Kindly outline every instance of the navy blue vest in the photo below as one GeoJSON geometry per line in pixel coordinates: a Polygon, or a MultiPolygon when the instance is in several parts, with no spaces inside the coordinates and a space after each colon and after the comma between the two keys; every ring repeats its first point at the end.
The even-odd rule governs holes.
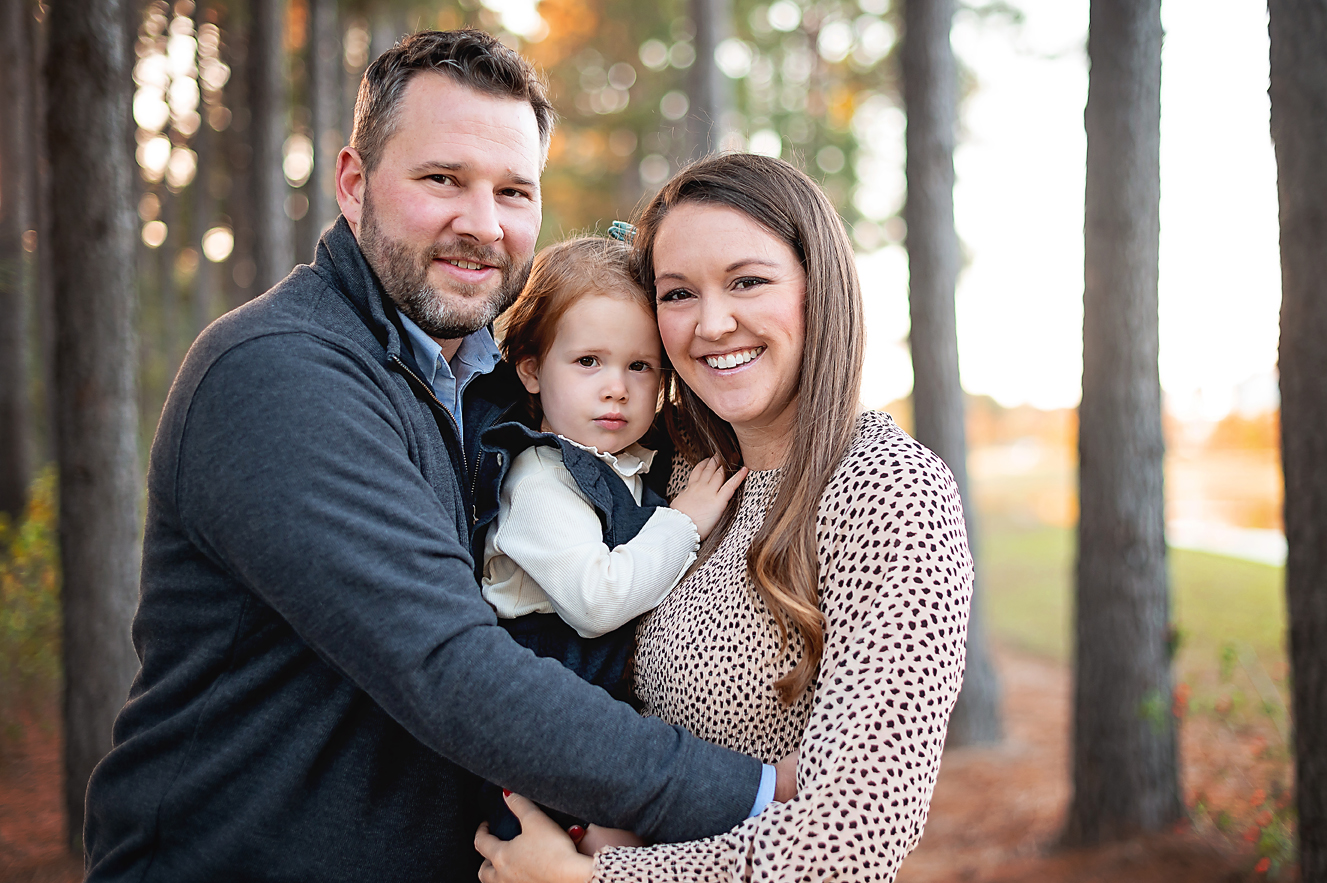
{"type": "MultiPolygon", "coordinates": [[[[554,434],[538,432],[519,422],[505,422],[486,430],[479,443],[486,462],[491,458],[497,467],[483,470],[486,485],[475,495],[477,520],[472,547],[481,572],[484,538],[497,512],[498,490],[517,454],[539,444],[560,449],[565,465],[582,492],[590,500],[600,520],[604,544],[612,549],[634,538],[659,506],[667,502],[649,486],[643,488],[642,503],[637,504],[626,484],[606,461],[554,434]]],[[[630,684],[625,682],[628,665],[634,646],[636,619],[598,638],[584,638],[555,614],[532,614],[500,622],[517,642],[541,656],[554,658],[586,680],[601,687],[623,700],[630,701],[630,684]]]]}

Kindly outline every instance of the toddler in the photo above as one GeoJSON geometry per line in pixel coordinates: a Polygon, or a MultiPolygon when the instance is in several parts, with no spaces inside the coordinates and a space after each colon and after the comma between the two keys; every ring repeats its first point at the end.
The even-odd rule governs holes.
{"type": "MultiPolygon", "coordinates": [[[[643,481],[655,454],[637,443],[655,422],[664,357],[650,298],[631,275],[625,243],[588,236],[549,247],[536,257],[528,284],[503,320],[501,350],[529,395],[527,419],[499,423],[483,434],[480,450],[500,464],[474,541],[483,548],[482,591],[516,641],[542,656],[554,657],[583,678],[623,698],[629,693],[627,664],[633,649],[636,619],[659,604],[695,560],[699,545],[716,524],[747,470],[726,479],[716,458],[700,462],[692,472],[686,489],[669,505],[643,481]]],[[[489,785],[485,800],[491,831],[506,840],[519,833],[519,825],[489,785]]]]}

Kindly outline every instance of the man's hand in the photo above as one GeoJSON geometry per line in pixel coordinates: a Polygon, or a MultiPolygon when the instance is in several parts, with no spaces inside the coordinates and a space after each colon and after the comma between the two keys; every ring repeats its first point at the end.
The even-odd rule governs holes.
{"type": "Polygon", "coordinates": [[[687,487],[670,503],[671,507],[688,515],[695,524],[702,542],[712,532],[727,505],[748,471],[746,467],[741,468],[725,481],[722,466],[716,455],[700,462],[693,469],[689,477],[687,487]]]}
{"type": "Polygon", "coordinates": [[[587,856],[592,856],[600,849],[611,846],[634,847],[642,847],[648,845],[645,841],[630,831],[621,829],[607,828],[592,824],[586,828],[583,836],[576,843],[578,852],[587,856]]]}
{"type": "Polygon", "coordinates": [[[776,776],[776,781],[774,801],[787,802],[797,795],[797,780],[796,773],[797,765],[800,755],[800,749],[796,749],[775,764],[776,776]]]}

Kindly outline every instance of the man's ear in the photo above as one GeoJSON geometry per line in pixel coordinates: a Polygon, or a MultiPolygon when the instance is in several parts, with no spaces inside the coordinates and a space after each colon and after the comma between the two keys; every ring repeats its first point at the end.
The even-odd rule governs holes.
{"type": "Polygon", "coordinates": [[[338,204],[352,231],[357,235],[362,215],[364,194],[367,184],[367,180],[360,155],[354,148],[347,146],[342,148],[337,158],[336,173],[336,196],[338,204]]]}
{"type": "Polygon", "coordinates": [[[526,356],[518,361],[515,366],[518,375],[525,389],[532,395],[539,393],[538,370],[538,360],[532,356],[526,356]]]}

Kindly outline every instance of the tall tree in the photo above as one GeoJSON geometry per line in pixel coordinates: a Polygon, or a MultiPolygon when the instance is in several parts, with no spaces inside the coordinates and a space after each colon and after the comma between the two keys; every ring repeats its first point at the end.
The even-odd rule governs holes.
{"type": "Polygon", "coordinates": [[[1282,296],[1279,366],[1280,375],[1282,456],[1285,484],[1284,520],[1288,547],[1286,582],[1293,697],[1296,782],[1301,878],[1306,883],[1327,882],[1327,421],[1327,207],[1327,171],[1323,166],[1327,145],[1327,7],[1314,0],[1271,0],[1269,7],[1271,48],[1271,127],[1278,167],[1282,296]]]}
{"type": "Polygon", "coordinates": [[[309,0],[309,98],[314,149],[313,175],[309,184],[311,241],[302,248],[301,260],[311,261],[316,243],[322,232],[336,217],[338,211],[334,197],[334,172],[337,153],[345,142],[340,130],[339,110],[342,90],[341,53],[336,0],[309,0]]]}
{"type": "Polygon", "coordinates": [[[729,32],[732,13],[731,0],[690,0],[691,13],[695,32],[694,41],[695,59],[689,71],[689,109],[687,117],[689,149],[691,158],[697,158],[719,150],[724,119],[733,108],[732,90],[728,79],[720,70],[716,61],[716,51],[729,32]]]}
{"type": "Polygon", "coordinates": [[[111,746],[111,727],[139,665],[130,641],[130,625],[138,593],[140,483],[136,431],[134,306],[135,224],[132,205],[134,158],[129,148],[131,83],[124,0],[50,0],[48,33],[58,35],[66,51],[49,54],[44,69],[47,92],[47,147],[52,173],[52,238],[56,316],[57,439],[63,619],[66,804],[72,845],[80,849],[84,794],[91,769],[111,746]]]}
{"type": "Polygon", "coordinates": [[[247,42],[248,86],[250,120],[248,133],[252,151],[250,174],[254,230],[253,246],[256,275],[252,292],[261,293],[287,275],[295,265],[294,228],[285,208],[287,188],[283,170],[283,148],[286,132],[286,77],[283,39],[285,3],[280,0],[250,0],[247,42]]]}
{"type": "Polygon", "coordinates": [[[1083,390],[1079,413],[1080,503],[1076,573],[1076,642],[1073,751],[1073,797],[1064,839],[1070,843],[1094,843],[1161,828],[1181,816],[1170,667],[1170,634],[1163,495],[1163,436],[1158,362],[1159,130],[1162,31],[1159,0],[1091,0],[1088,45],[1090,68],[1086,121],[1087,136],[1083,390]]]}
{"type": "MultiPolygon", "coordinates": [[[[953,190],[955,177],[953,160],[957,119],[957,71],[950,35],[955,0],[907,0],[904,6],[904,35],[901,50],[902,83],[906,118],[906,245],[909,257],[910,344],[914,373],[913,401],[916,438],[941,456],[954,475],[964,502],[969,541],[975,550],[976,533],[966,471],[965,407],[959,373],[954,293],[961,260],[954,219],[953,190]]],[[[979,593],[975,591],[968,632],[967,663],[963,686],[950,721],[947,744],[956,746],[997,742],[1002,738],[999,683],[990,658],[979,593]]]]}
{"type": "Polygon", "coordinates": [[[18,520],[24,510],[30,473],[31,411],[29,404],[27,303],[22,238],[29,221],[26,179],[29,168],[29,102],[31,94],[28,31],[26,20],[29,10],[25,0],[0,0],[0,512],[18,520]]]}

